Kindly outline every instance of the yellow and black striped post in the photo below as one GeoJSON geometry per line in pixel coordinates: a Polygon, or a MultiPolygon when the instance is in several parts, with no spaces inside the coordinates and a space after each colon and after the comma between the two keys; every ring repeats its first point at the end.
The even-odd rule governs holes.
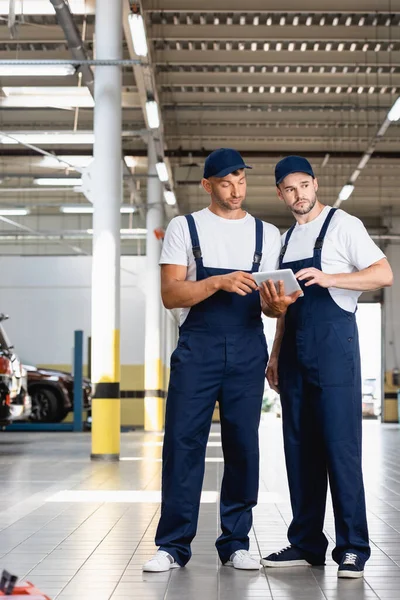
{"type": "MultiPolygon", "coordinates": [[[[121,66],[108,66],[96,67],[94,125],[95,141],[94,148],[93,193],[94,212],[93,219],[92,307],[92,379],[95,389],[92,404],[92,458],[102,460],[119,460],[120,448],[120,241],[120,208],[122,200],[122,173],[121,150],[122,127],[121,91],[122,87],[121,66]]],[[[122,0],[96,0],[96,59],[120,59],[122,55],[122,0]]]]}

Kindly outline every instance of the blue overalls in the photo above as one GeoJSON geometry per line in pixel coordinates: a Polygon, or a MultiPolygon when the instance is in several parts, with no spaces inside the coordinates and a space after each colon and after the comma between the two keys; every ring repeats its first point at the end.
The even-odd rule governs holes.
{"type": "MultiPolygon", "coordinates": [[[[280,353],[278,369],[282,409],[285,454],[293,516],[288,532],[288,542],[304,551],[311,563],[319,564],[324,562],[328,541],[323,533],[328,477],[330,486],[335,519],[336,546],[331,555],[338,564],[346,551],[353,551],[365,560],[370,556],[361,460],[362,415],[361,410],[361,379],[358,334],[355,314],[340,308],[332,298],[328,290],[315,284],[306,288],[301,281],[304,295],[289,307],[285,320],[285,330],[280,353]]],[[[294,227],[289,230],[280,257],[280,268],[290,268],[295,273],[302,269],[312,267],[321,270],[321,257],[324,238],[336,209],[330,209],[315,244],[313,257],[292,262],[283,261],[294,227]]]]}
{"type": "MultiPolygon", "coordinates": [[[[237,549],[249,549],[248,534],[252,525],[252,509],[257,503],[259,475],[259,457],[258,432],[268,352],[262,324],[259,293],[255,291],[245,296],[220,290],[207,299],[192,307],[181,328],[177,347],[171,357],[171,371],[166,410],[165,434],[163,450],[162,493],[161,516],[156,535],[156,545],[171,554],[180,565],[185,565],[191,557],[190,545],[196,533],[205,462],[206,449],[215,403],[219,402],[224,469],[220,500],[220,509],[222,534],[215,543],[221,560],[224,564],[237,549]]],[[[235,270],[205,267],[193,215],[187,215],[187,219],[196,263],[197,280],[230,273],[235,270]]],[[[256,246],[250,273],[258,271],[262,255],[263,223],[256,219],[256,246]]]]}

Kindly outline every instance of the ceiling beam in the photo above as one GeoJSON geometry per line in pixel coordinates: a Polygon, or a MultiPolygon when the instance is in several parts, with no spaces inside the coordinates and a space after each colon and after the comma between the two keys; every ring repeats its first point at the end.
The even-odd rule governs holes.
{"type": "Polygon", "coordinates": [[[157,25],[152,26],[149,30],[150,37],[154,40],[158,40],[225,41],[252,41],[256,42],[275,41],[283,42],[310,41],[320,41],[324,43],[328,41],[372,42],[395,42],[399,40],[398,27],[370,26],[332,26],[326,25],[298,26],[286,25],[282,27],[272,27],[264,25],[255,26],[249,25],[186,25],[157,25]]]}
{"type": "Polygon", "coordinates": [[[214,0],[161,0],[143,0],[143,6],[145,10],[159,12],[182,12],[187,13],[196,12],[207,13],[205,12],[218,13],[226,12],[243,14],[252,12],[261,13],[285,13],[289,12],[300,13],[348,13],[363,14],[371,12],[388,13],[392,14],[400,12],[400,0],[365,0],[361,3],[357,0],[330,0],[322,5],[321,0],[308,0],[306,4],[303,3],[300,11],[298,0],[269,0],[267,4],[264,0],[248,0],[245,5],[233,6],[232,0],[218,0],[217,4],[214,0]]]}
{"type": "Polygon", "coordinates": [[[307,51],[303,52],[277,51],[267,51],[211,50],[157,50],[153,53],[154,63],[166,65],[259,65],[294,65],[313,66],[317,65],[346,66],[392,66],[400,64],[400,51],[386,52],[364,52],[360,51],[346,52],[307,51]]]}
{"type": "Polygon", "coordinates": [[[299,105],[304,104],[306,105],[319,107],[322,103],[326,105],[335,105],[344,109],[353,107],[356,109],[370,105],[376,108],[385,106],[389,108],[393,103],[393,96],[390,94],[379,94],[378,99],[376,94],[360,94],[354,93],[348,94],[324,93],[322,89],[318,94],[310,92],[308,93],[250,93],[246,92],[234,93],[222,92],[218,93],[212,92],[192,92],[187,91],[164,91],[161,95],[163,105],[168,104],[183,105],[197,105],[206,104],[213,105],[224,104],[233,106],[238,103],[249,105],[265,105],[277,103],[282,105],[295,103],[299,105]]]}
{"type": "Polygon", "coordinates": [[[157,81],[158,85],[167,86],[247,86],[251,85],[278,86],[297,86],[360,86],[367,87],[400,86],[400,74],[368,74],[316,72],[310,73],[260,73],[204,72],[163,72],[158,74],[157,81]]]}

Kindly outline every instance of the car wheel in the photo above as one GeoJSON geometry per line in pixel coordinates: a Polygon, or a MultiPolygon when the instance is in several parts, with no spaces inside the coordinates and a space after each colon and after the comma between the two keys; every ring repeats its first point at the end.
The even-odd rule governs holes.
{"type": "Polygon", "coordinates": [[[61,401],[55,392],[49,389],[35,386],[30,392],[32,403],[32,412],[30,418],[31,421],[36,422],[60,422],[65,416],[61,401]]]}

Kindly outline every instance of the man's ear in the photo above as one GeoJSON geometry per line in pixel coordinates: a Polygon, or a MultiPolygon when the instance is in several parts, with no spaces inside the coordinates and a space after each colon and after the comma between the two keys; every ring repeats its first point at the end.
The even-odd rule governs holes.
{"type": "Polygon", "coordinates": [[[277,186],[276,187],[278,198],[282,201],[284,201],[281,191],[279,187],[279,185],[277,186]]]}
{"type": "Polygon", "coordinates": [[[201,184],[202,186],[208,194],[211,194],[212,189],[211,188],[211,184],[209,180],[204,178],[201,180],[201,184]]]}
{"type": "Polygon", "coordinates": [[[317,193],[319,186],[317,178],[314,178],[313,181],[315,193],[316,191],[317,193]]]}

